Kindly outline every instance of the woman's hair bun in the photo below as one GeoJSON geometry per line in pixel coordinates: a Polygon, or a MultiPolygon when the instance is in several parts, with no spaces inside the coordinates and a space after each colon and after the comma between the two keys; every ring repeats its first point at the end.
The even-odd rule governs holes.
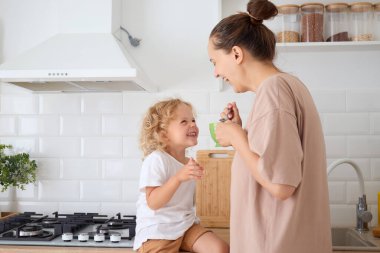
{"type": "Polygon", "coordinates": [[[260,23],[264,20],[266,20],[276,16],[278,13],[278,11],[276,7],[273,3],[268,0],[250,0],[247,5],[247,9],[249,16],[253,18],[255,20],[260,23]]]}

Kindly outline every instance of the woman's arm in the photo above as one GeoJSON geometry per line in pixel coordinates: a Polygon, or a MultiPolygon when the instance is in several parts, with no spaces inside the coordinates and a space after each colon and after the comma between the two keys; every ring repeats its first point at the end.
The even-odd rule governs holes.
{"type": "Polygon", "coordinates": [[[258,166],[259,156],[255,153],[250,150],[248,141],[247,134],[241,127],[231,122],[227,123],[218,124],[218,128],[220,127],[220,136],[221,140],[217,139],[223,146],[228,145],[228,141],[223,143],[224,140],[230,140],[229,144],[233,146],[237,152],[241,155],[243,159],[248,166],[255,180],[275,198],[279,200],[285,200],[291,196],[294,192],[296,188],[293,186],[281,184],[276,184],[272,183],[263,177],[258,170],[258,166]],[[226,134],[231,136],[225,136],[226,134]]]}
{"type": "Polygon", "coordinates": [[[259,156],[255,153],[250,150],[248,143],[247,135],[243,131],[242,136],[232,141],[232,145],[243,158],[246,164],[249,165],[250,170],[253,176],[257,182],[270,192],[273,197],[279,200],[285,200],[291,196],[295,192],[295,187],[293,186],[281,184],[276,184],[272,183],[261,176],[260,172],[258,170],[258,166],[259,156]]]}

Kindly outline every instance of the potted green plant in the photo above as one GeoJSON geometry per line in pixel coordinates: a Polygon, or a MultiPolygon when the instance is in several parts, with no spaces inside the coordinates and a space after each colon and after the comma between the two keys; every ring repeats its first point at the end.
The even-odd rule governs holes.
{"type": "Polygon", "coordinates": [[[15,187],[24,190],[26,184],[33,183],[36,181],[36,173],[37,165],[35,160],[30,160],[29,154],[25,153],[18,153],[5,152],[6,150],[11,151],[13,146],[0,144],[0,183],[1,191],[3,192],[9,188],[7,187],[15,187]]]}

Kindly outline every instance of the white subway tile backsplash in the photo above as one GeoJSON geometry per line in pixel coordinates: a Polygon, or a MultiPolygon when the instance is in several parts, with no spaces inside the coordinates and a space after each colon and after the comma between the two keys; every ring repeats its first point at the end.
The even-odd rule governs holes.
{"type": "Polygon", "coordinates": [[[122,192],[123,196],[123,201],[132,202],[137,202],[139,194],[139,182],[137,181],[124,181],[123,184],[123,188],[122,192]]]}
{"type": "Polygon", "coordinates": [[[325,136],[326,154],[328,159],[329,158],[341,158],[346,157],[347,154],[346,149],[346,137],[338,136],[325,136]]]}
{"type": "Polygon", "coordinates": [[[210,101],[209,94],[205,93],[183,92],[185,93],[181,93],[180,97],[185,101],[189,102],[193,107],[195,111],[196,115],[198,115],[201,113],[209,113],[210,111],[210,101]]]}
{"type": "Polygon", "coordinates": [[[122,198],[122,186],[121,181],[81,181],[80,186],[80,197],[81,201],[120,201],[122,198]]]}
{"type": "Polygon", "coordinates": [[[134,158],[132,157],[142,158],[143,156],[143,154],[141,150],[140,151],[139,137],[137,136],[133,137],[123,137],[123,157],[134,158]]]}
{"type": "Polygon", "coordinates": [[[16,121],[17,120],[16,117],[12,116],[0,116],[0,136],[13,136],[17,134],[16,121]]]}
{"type": "Polygon", "coordinates": [[[115,158],[122,157],[123,151],[123,147],[122,138],[120,137],[87,137],[83,138],[83,149],[82,154],[84,157],[103,158],[110,158],[114,157],[115,158]]]}
{"type": "Polygon", "coordinates": [[[79,157],[81,153],[81,139],[78,137],[40,137],[39,140],[39,157],[53,158],[56,157],[79,157]]]}
{"type": "Polygon", "coordinates": [[[122,113],[123,107],[123,95],[120,93],[97,93],[95,94],[91,93],[87,93],[82,95],[83,103],[83,112],[92,114],[95,113],[97,114],[102,113],[122,113]]]}
{"type": "MultiPolygon", "coordinates": [[[[139,180],[142,161],[142,152],[139,147],[139,138],[142,120],[148,108],[156,102],[165,99],[178,97],[191,103],[194,107],[197,114],[197,124],[200,130],[197,146],[186,149],[186,155],[196,158],[197,150],[226,148],[216,148],[209,134],[208,123],[220,120],[219,115],[228,102],[236,101],[244,124],[255,99],[254,93],[235,94],[230,87],[222,92],[196,92],[190,91],[146,93],[129,93],[39,94],[35,95],[13,92],[0,95],[0,143],[13,144],[19,151],[31,153],[32,157],[37,157],[38,167],[36,185],[28,185],[26,191],[17,191],[17,201],[13,202],[19,211],[35,211],[43,213],[58,211],[66,213],[74,212],[96,212],[113,215],[120,211],[124,214],[135,214],[139,180]]],[[[377,100],[380,90],[352,89],[325,89],[320,91],[318,87],[311,93],[321,116],[325,137],[328,164],[337,159],[347,157],[357,162],[363,173],[367,195],[371,209],[375,209],[376,195],[380,188],[380,105],[377,100]]],[[[358,193],[357,177],[355,171],[346,164],[342,164],[329,175],[329,194],[333,224],[346,226],[355,224],[355,206],[358,193]]],[[[10,193],[0,193],[0,209],[10,207],[10,193]]]]}
{"type": "Polygon", "coordinates": [[[100,135],[101,131],[101,119],[100,115],[89,116],[87,115],[64,115],[60,117],[61,123],[60,134],[64,136],[96,136],[100,135]]]}
{"type": "Polygon", "coordinates": [[[129,115],[130,114],[138,115],[142,117],[153,104],[163,99],[162,95],[155,93],[145,93],[147,92],[137,93],[139,92],[133,93],[126,92],[124,93],[123,94],[123,111],[124,113],[129,115]]]}
{"type": "Polygon", "coordinates": [[[30,154],[31,157],[33,157],[38,154],[37,153],[38,147],[36,138],[28,137],[19,137],[21,138],[13,137],[0,137],[0,142],[1,144],[12,145],[14,151],[17,153],[25,152],[30,154]]]}
{"type": "Polygon", "coordinates": [[[103,178],[106,179],[111,179],[109,180],[115,179],[138,180],[140,175],[140,172],[142,164],[142,159],[106,159],[108,160],[103,160],[103,178]]]}
{"type": "Polygon", "coordinates": [[[37,196],[36,184],[31,183],[24,186],[24,190],[20,189],[21,188],[16,189],[16,195],[17,201],[24,200],[37,200],[36,196],[37,196]]]}
{"type": "MultiPolygon", "coordinates": [[[[376,180],[380,181],[380,159],[371,159],[371,166],[372,176],[372,180],[376,180]]],[[[380,193],[380,188],[379,191],[380,193]]]]}
{"type": "Polygon", "coordinates": [[[350,112],[379,112],[380,110],[380,99],[379,101],[380,94],[380,90],[376,89],[377,90],[367,89],[359,89],[355,90],[348,90],[347,93],[347,111],[350,112]]]}
{"type": "Polygon", "coordinates": [[[46,179],[59,179],[60,177],[60,161],[59,159],[49,158],[37,158],[36,160],[38,168],[37,169],[37,179],[43,180],[46,179]]]}
{"type": "Polygon", "coordinates": [[[18,201],[17,204],[17,210],[20,212],[35,212],[41,214],[51,214],[56,211],[57,211],[59,206],[58,202],[51,202],[37,201],[18,201]]]}
{"type": "Polygon", "coordinates": [[[131,115],[107,115],[102,117],[102,132],[103,136],[107,136],[111,135],[116,136],[114,135],[121,136],[139,136],[143,118],[141,116],[131,115]]]}
{"type": "Polygon", "coordinates": [[[96,159],[63,159],[62,162],[62,178],[65,179],[100,179],[101,177],[101,165],[100,160],[96,159]]]}
{"type": "Polygon", "coordinates": [[[81,113],[81,95],[77,94],[41,94],[40,96],[39,94],[40,100],[40,113],[45,114],[76,114],[81,113]]]}
{"type": "Polygon", "coordinates": [[[380,114],[376,113],[377,114],[372,114],[371,117],[371,123],[372,131],[370,131],[374,134],[375,134],[379,135],[380,133],[380,114]]]}
{"type": "Polygon", "coordinates": [[[8,95],[3,94],[5,95],[0,95],[0,106],[1,114],[16,114],[14,115],[23,114],[34,114],[38,113],[38,96],[33,95],[29,94],[25,95],[13,94],[6,94],[8,95]]]}
{"type": "Polygon", "coordinates": [[[59,134],[59,117],[57,116],[20,116],[19,119],[18,131],[20,136],[58,136],[59,134]]]}
{"type": "Polygon", "coordinates": [[[120,202],[102,202],[101,205],[101,213],[103,213],[114,216],[114,215],[120,211],[122,215],[135,215],[136,213],[136,203],[134,202],[128,202],[128,203],[118,201],[120,202]]]}
{"type": "MultiPolygon", "coordinates": [[[[0,187],[0,201],[7,200],[13,200],[15,197],[16,193],[14,188],[10,187],[8,187],[8,189],[4,191],[2,191],[3,189],[3,187],[0,187]]],[[[5,209],[0,209],[0,210],[4,210],[5,209]]]]}
{"type": "Polygon", "coordinates": [[[334,227],[347,226],[354,227],[356,224],[356,206],[354,205],[340,205],[330,204],[330,208],[331,224],[334,227]]]}
{"type": "Polygon", "coordinates": [[[74,212],[93,213],[101,213],[100,208],[100,203],[96,202],[60,202],[59,205],[58,212],[61,213],[72,213],[74,209],[76,211],[74,212]]]}
{"type": "Polygon", "coordinates": [[[38,199],[41,201],[79,201],[80,197],[80,186],[79,181],[69,180],[40,180],[38,184],[38,199]]]}
{"type": "Polygon", "coordinates": [[[373,136],[351,136],[347,137],[347,144],[348,156],[353,157],[373,157],[375,158],[380,156],[380,136],[375,136],[371,135],[373,136]]]}
{"type": "Polygon", "coordinates": [[[328,183],[329,191],[329,200],[331,204],[345,204],[346,202],[346,183],[342,182],[330,182],[328,183]]]}
{"type": "Polygon", "coordinates": [[[332,114],[326,113],[328,114],[324,114],[324,133],[327,135],[332,135],[336,134],[340,135],[347,134],[351,135],[356,134],[370,134],[370,119],[368,113],[337,113],[332,114]]]}
{"type": "Polygon", "coordinates": [[[237,106],[239,110],[239,113],[248,113],[251,109],[253,105],[255,96],[254,93],[250,92],[242,93],[237,94],[230,90],[224,92],[210,93],[210,111],[211,113],[215,113],[218,115],[222,112],[229,102],[236,102],[237,106]]]}
{"type": "Polygon", "coordinates": [[[346,91],[344,90],[312,90],[310,91],[317,108],[320,113],[330,112],[345,112],[346,110],[346,91]]]}

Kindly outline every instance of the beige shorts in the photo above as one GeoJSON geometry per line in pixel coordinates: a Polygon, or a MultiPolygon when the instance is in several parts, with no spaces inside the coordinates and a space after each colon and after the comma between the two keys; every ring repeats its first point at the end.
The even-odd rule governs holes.
{"type": "Polygon", "coordinates": [[[192,248],[197,239],[205,233],[211,231],[205,228],[204,228],[198,224],[193,224],[185,233],[183,236],[175,240],[159,240],[155,239],[153,240],[149,240],[142,244],[142,245],[138,250],[139,253],[156,253],[160,252],[171,253],[177,253],[181,250],[186,251],[192,251],[192,248]]]}

